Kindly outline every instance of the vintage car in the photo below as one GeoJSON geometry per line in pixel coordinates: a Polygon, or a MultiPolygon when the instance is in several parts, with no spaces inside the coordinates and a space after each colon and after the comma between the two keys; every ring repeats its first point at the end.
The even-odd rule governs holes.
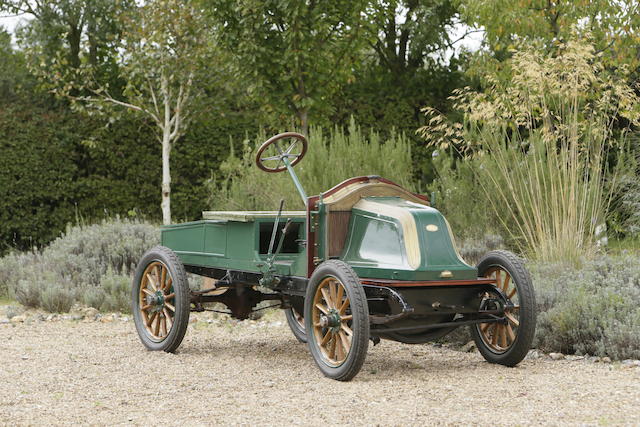
{"type": "Polygon", "coordinates": [[[279,211],[204,211],[202,220],[162,227],[161,245],[151,249],[140,260],[134,277],[132,294],[135,325],[141,341],[148,349],[172,352],[178,348],[187,329],[190,312],[208,310],[209,303],[224,303],[232,317],[246,320],[261,302],[269,301],[283,309],[292,332],[299,341],[307,342],[312,357],[324,375],[337,380],[350,380],[358,373],[364,363],[370,340],[376,345],[382,338],[415,345],[436,340],[460,326],[468,326],[479,351],[488,362],[514,366],[524,358],[533,339],[535,324],[535,298],[531,281],[522,261],[509,251],[488,252],[475,267],[468,265],[457,252],[449,224],[439,211],[431,207],[427,197],[413,193],[379,176],[366,176],[351,178],[318,195],[307,197],[292,167],[303,159],[308,143],[302,134],[289,132],[273,136],[258,149],[256,165],[266,172],[289,172],[306,206],[304,211],[284,211],[281,201],[279,211]],[[210,278],[205,289],[189,290],[187,272],[210,278]]]}

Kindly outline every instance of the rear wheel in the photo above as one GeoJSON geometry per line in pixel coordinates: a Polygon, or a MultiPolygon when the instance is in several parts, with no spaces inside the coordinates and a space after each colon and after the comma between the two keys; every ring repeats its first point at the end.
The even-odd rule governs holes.
{"type": "Polygon", "coordinates": [[[535,332],[536,312],[535,294],[529,275],[522,261],[512,253],[507,251],[493,251],[486,254],[477,265],[479,277],[496,278],[496,291],[486,293],[484,301],[506,298],[505,323],[484,323],[471,326],[471,334],[479,351],[488,362],[502,364],[508,366],[515,366],[525,357],[531,346],[535,332]]]}
{"type": "Polygon", "coordinates": [[[285,314],[287,322],[293,334],[298,341],[302,343],[307,343],[307,337],[305,328],[304,317],[294,306],[290,308],[285,310],[285,314]]]}
{"type": "Polygon", "coordinates": [[[352,268],[342,261],[332,260],[323,263],[316,268],[309,282],[305,299],[305,323],[310,351],[316,363],[324,375],[330,378],[342,381],[349,381],[359,372],[364,362],[368,348],[369,334],[369,320],[366,296],[358,278],[352,268]]]}
{"type": "Polygon", "coordinates": [[[181,343],[187,328],[190,311],[190,302],[189,289],[185,269],[175,253],[166,247],[156,246],[144,254],[137,267],[132,285],[132,307],[134,320],[139,337],[143,344],[150,350],[172,352],[176,350],[181,343]]]}

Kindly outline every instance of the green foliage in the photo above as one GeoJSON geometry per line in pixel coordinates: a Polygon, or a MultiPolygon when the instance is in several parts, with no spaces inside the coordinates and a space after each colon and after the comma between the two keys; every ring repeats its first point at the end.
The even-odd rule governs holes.
{"type": "Polygon", "coordinates": [[[493,85],[483,93],[464,90],[455,94],[456,106],[464,115],[463,123],[450,123],[434,109],[426,108],[430,123],[419,130],[429,143],[445,151],[452,146],[468,158],[486,199],[499,220],[503,229],[520,249],[539,259],[577,261],[584,255],[592,255],[595,249],[595,228],[605,221],[611,195],[604,185],[609,180],[615,180],[616,174],[607,170],[608,152],[620,141],[614,137],[613,124],[621,117],[636,125],[640,116],[638,97],[621,75],[611,76],[603,68],[590,45],[583,42],[570,41],[560,49],[561,54],[553,56],[531,49],[517,52],[509,63],[512,69],[512,77],[507,83],[490,76],[493,85]]]}
{"type": "Polygon", "coordinates": [[[499,56],[512,48],[519,41],[527,43],[541,43],[548,49],[554,48],[577,33],[581,37],[589,36],[593,39],[596,49],[603,54],[606,63],[614,65],[626,64],[636,69],[640,63],[636,53],[638,38],[637,29],[640,22],[639,5],[635,2],[622,2],[614,0],[583,0],[561,1],[533,0],[494,0],[489,2],[482,0],[457,0],[461,17],[468,24],[485,30],[485,43],[499,56]]]}
{"type": "Polygon", "coordinates": [[[126,312],[130,311],[131,303],[131,277],[128,275],[116,274],[110,269],[100,280],[99,288],[104,292],[105,296],[104,300],[97,308],[104,311],[126,312]]]}
{"type": "Polygon", "coordinates": [[[69,228],[65,235],[57,239],[42,251],[21,253],[11,253],[0,259],[0,295],[12,297],[24,305],[34,307],[42,307],[50,311],[65,311],[74,302],[83,302],[104,310],[128,310],[130,282],[136,263],[149,248],[159,243],[158,229],[151,225],[129,220],[114,220],[88,226],[78,226],[69,228]]]}
{"type": "Polygon", "coordinates": [[[327,100],[352,74],[352,64],[362,53],[362,48],[367,42],[362,15],[368,3],[362,0],[350,1],[327,0],[308,2],[293,0],[272,1],[254,0],[229,1],[218,0],[207,3],[213,29],[219,37],[219,41],[235,58],[234,62],[255,97],[263,104],[263,108],[273,114],[292,113],[296,115],[305,134],[310,111],[314,118],[313,123],[317,123],[322,111],[328,110],[327,100]]]}
{"type": "Polygon", "coordinates": [[[74,293],[72,290],[68,289],[61,285],[53,283],[42,282],[38,284],[40,285],[42,290],[41,295],[41,307],[47,311],[55,313],[61,313],[68,312],[72,306],[74,301],[74,293]]]}
{"type": "Polygon", "coordinates": [[[548,351],[606,356],[616,359],[640,358],[640,266],[635,255],[627,255],[618,257],[599,257],[579,269],[563,264],[539,264],[531,266],[536,288],[539,311],[538,326],[535,343],[539,348],[548,351]]]}
{"type": "Polygon", "coordinates": [[[443,213],[451,225],[453,232],[460,238],[471,241],[483,237],[486,233],[502,231],[498,222],[490,209],[490,203],[483,191],[474,168],[478,167],[476,159],[467,158],[456,162],[453,156],[449,155],[446,150],[435,150],[433,154],[433,163],[436,173],[436,177],[432,185],[435,207],[443,213]]]}
{"type": "MultiPolygon", "coordinates": [[[[353,176],[378,175],[385,177],[410,190],[415,190],[411,165],[411,145],[403,134],[393,134],[384,142],[377,133],[372,131],[367,135],[352,121],[346,134],[341,128],[336,128],[328,134],[317,128],[312,128],[309,137],[309,149],[305,158],[295,168],[297,174],[308,195],[318,194],[353,176]]],[[[223,179],[212,179],[209,183],[211,194],[210,202],[212,209],[225,210],[268,210],[277,209],[279,199],[284,199],[286,208],[291,210],[303,208],[303,204],[288,173],[267,174],[255,166],[255,151],[260,144],[268,138],[262,133],[256,137],[255,142],[245,141],[241,158],[233,153],[221,166],[221,171],[224,175],[223,179]]]]}
{"type": "Polygon", "coordinates": [[[0,145],[1,149],[0,164],[0,254],[5,252],[10,246],[26,249],[43,244],[55,238],[68,221],[74,218],[74,196],[77,186],[76,178],[78,170],[73,158],[73,142],[78,140],[74,133],[74,124],[66,121],[67,117],[58,112],[31,106],[16,105],[5,107],[0,106],[0,145]]]}

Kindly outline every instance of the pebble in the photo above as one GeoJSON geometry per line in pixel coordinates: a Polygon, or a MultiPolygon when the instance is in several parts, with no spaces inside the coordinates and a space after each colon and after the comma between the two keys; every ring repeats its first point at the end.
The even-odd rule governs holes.
{"type": "Polygon", "coordinates": [[[6,318],[1,318],[0,320],[0,324],[6,324],[10,323],[10,320],[6,318]]]}
{"type": "Polygon", "coordinates": [[[604,357],[600,360],[604,363],[611,363],[611,358],[607,357],[604,357]]]}
{"type": "Polygon", "coordinates": [[[534,349],[529,351],[525,359],[532,360],[540,359],[542,356],[539,350],[534,349]]]}
{"type": "Polygon", "coordinates": [[[473,352],[476,348],[475,342],[474,341],[470,341],[464,345],[461,349],[461,351],[471,353],[469,352],[473,352]]]}
{"type": "Polygon", "coordinates": [[[640,360],[628,359],[626,359],[621,362],[623,366],[628,367],[640,367],[640,360]]]}
{"type": "Polygon", "coordinates": [[[28,318],[24,315],[17,315],[19,316],[15,316],[10,319],[11,323],[22,323],[26,321],[27,319],[28,318]]]}
{"type": "Polygon", "coordinates": [[[552,360],[561,360],[565,359],[565,355],[564,355],[561,353],[550,353],[549,356],[552,360]]]}

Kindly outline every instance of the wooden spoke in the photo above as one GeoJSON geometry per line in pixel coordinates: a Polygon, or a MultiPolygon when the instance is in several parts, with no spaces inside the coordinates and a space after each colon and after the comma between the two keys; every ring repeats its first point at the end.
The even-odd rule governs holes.
{"type": "Polygon", "coordinates": [[[146,288],[142,288],[141,291],[146,294],[150,296],[155,296],[154,292],[151,291],[146,288]]]}
{"type": "Polygon", "coordinates": [[[340,285],[338,285],[337,288],[338,288],[336,298],[336,306],[341,303],[344,295],[344,288],[340,285]]]}
{"type": "Polygon", "coordinates": [[[343,323],[341,324],[341,328],[350,338],[353,334],[353,332],[350,327],[343,323]]]}
{"type": "Polygon", "coordinates": [[[154,334],[157,338],[159,336],[160,328],[160,315],[156,316],[155,321],[154,334]]]}
{"type": "Polygon", "coordinates": [[[173,318],[170,314],[168,310],[165,308],[163,308],[163,312],[165,316],[165,318],[168,322],[168,326],[167,324],[168,330],[172,330],[171,329],[173,325],[173,318]]]}
{"type": "Polygon", "coordinates": [[[157,312],[155,312],[151,314],[152,315],[148,317],[147,322],[147,326],[150,328],[157,315],[157,312]]]}
{"type": "Polygon", "coordinates": [[[331,299],[332,307],[332,308],[336,308],[337,302],[337,294],[336,283],[335,281],[331,281],[330,283],[329,281],[329,295],[331,299]]]}
{"type": "Polygon", "coordinates": [[[150,273],[147,273],[146,275],[147,279],[147,283],[150,284],[154,291],[157,291],[158,289],[155,282],[152,277],[150,273]]]}
{"type": "Polygon", "coordinates": [[[505,317],[515,326],[518,327],[519,325],[519,321],[513,315],[509,313],[505,313],[505,317]]]}
{"type": "Polygon", "coordinates": [[[502,288],[501,279],[501,270],[497,269],[499,270],[495,270],[495,274],[496,284],[498,288],[502,288]]]}
{"type": "Polygon", "coordinates": [[[327,331],[323,338],[322,339],[320,343],[320,346],[324,346],[328,343],[331,338],[332,334],[331,331],[327,331]]]}
{"type": "Polygon", "coordinates": [[[510,341],[512,343],[514,342],[516,337],[514,332],[510,324],[507,324],[505,329],[506,329],[507,334],[510,341]]]}
{"type": "Polygon", "coordinates": [[[169,278],[168,277],[166,288],[168,292],[171,288],[172,282],[172,279],[170,275],[169,278]]]}
{"type": "Polygon", "coordinates": [[[142,311],[146,312],[148,309],[152,307],[152,305],[148,304],[146,305],[142,307],[141,306],[141,311],[142,311]]]}
{"type": "Polygon", "coordinates": [[[336,343],[336,359],[340,361],[345,359],[345,350],[341,339],[339,339],[339,335],[335,334],[334,336],[334,340],[336,343]]]}
{"type": "Polygon", "coordinates": [[[497,323],[494,323],[493,325],[492,332],[491,343],[494,347],[496,345],[498,336],[497,333],[497,323]]]}
{"type": "Polygon", "coordinates": [[[329,313],[328,308],[327,308],[319,303],[315,305],[323,314],[328,315],[329,313]]]}
{"type": "Polygon", "coordinates": [[[167,334],[167,326],[166,317],[163,315],[160,320],[161,320],[161,328],[162,336],[166,336],[167,334]]]}
{"type": "Polygon", "coordinates": [[[508,293],[507,298],[509,299],[513,298],[513,297],[517,292],[517,288],[515,287],[514,286],[510,293],[508,293]]]}
{"type": "Polygon", "coordinates": [[[162,266],[160,284],[160,288],[161,290],[165,290],[166,282],[166,277],[167,269],[163,267],[162,266]]]}
{"type": "Polygon", "coordinates": [[[333,303],[333,301],[330,296],[329,293],[325,287],[323,287],[320,289],[327,306],[331,309],[332,308],[334,308],[333,303]]]}
{"type": "Polygon", "coordinates": [[[336,358],[336,341],[335,336],[336,335],[332,334],[332,339],[330,340],[329,347],[329,356],[330,358],[335,360],[336,358]]]}
{"type": "Polygon", "coordinates": [[[345,313],[347,308],[349,307],[349,299],[347,296],[338,310],[339,314],[341,315],[345,313]]]}
{"type": "Polygon", "coordinates": [[[341,316],[341,321],[345,322],[348,321],[352,320],[353,316],[351,315],[347,315],[345,316],[341,316]]]}
{"type": "Polygon", "coordinates": [[[351,346],[351,341],[350,339],[342,329],[338,334],[346,351],[347,355],[350,350],[351,346]]]}
{"type": "Polygon", "coordinates": [[[165,304],[164,302],[165,307],[169,309],[170,310],[175,313],[175,307],[171,304],[165,301],[165,304]]]}
{"type": "Polygon", "coordinates": [[[175,293],[170,293],[172,294],[165,295],[164,298],[165,301],[173,299],[175,297],[175,293]]]}
{"type": "Polygon", "coordinates": [[[507,343],[506,330],[505,325],[500,325],[499,331],[500,344],[502,348],[507,348],[507,343]]]}
{"type": "Polygon", "coordinates": [[[493,324],[490,323],[484,323],[480,325],[480,328],[482,332],[486,332],[487,328],[493,324]]]}
{"type": "Polygon", "coordinates": [[[503,289],[506,294],[509,287],[511,276],[506,271],[505,273],[506,277],[505,277],[503,289]]]}

